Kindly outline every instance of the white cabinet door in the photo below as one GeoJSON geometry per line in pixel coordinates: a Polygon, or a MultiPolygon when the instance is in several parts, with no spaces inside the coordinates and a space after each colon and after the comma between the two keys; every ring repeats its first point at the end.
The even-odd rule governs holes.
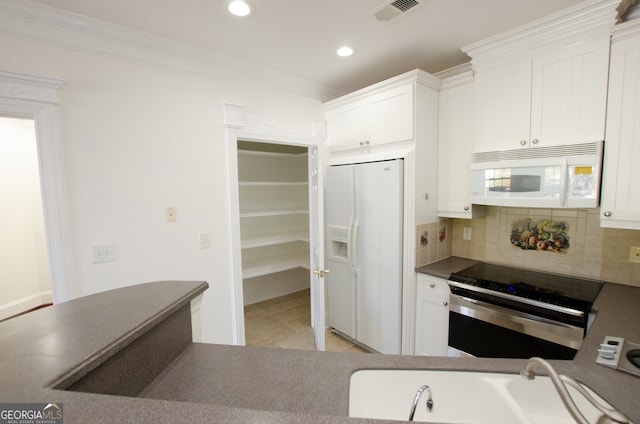
{"type": "Polygon", "coordinates": [[[498,67],[478,73],[475,79],[475,134],[474,148],[476,152],[515,149],[528,146],[530,128],[531,70],[531,60],[525,60],[505,66],[498,67]]]}
{"type": "Polygon", "coordinates": [[[609,40],[606,38],[563,49],[558,49],[534,58],[533,63],[532,80],[531,141],[537,140],[540,146],[592,142],[604,139],[609,55],[609,40]]]}
{"type": "Polygon", "coordinates": [[[371,146],[404,141],[412,139],[414,134],[414,119],[413,84],[405,84],[405,85],[384,90],[327,111],[327,140],[332,151],[362,148],[367,148],[371,146]]]}
{"type": "Polygon", "coordinates": [[[479,217],[484,207],[480,205],[471,205],[469,201],[469,168],[470,158],[473,151],[473,86],[471,77],[467,83],[440,91],[439,96],[439,123],[437,212],[439,217],[462,218],[468,218],[479,217]]]}
{"type": "Polygon", "coordinates": [[[327,111],[327,138],[331,148],[355,148],[360,142],[364,142],[368,137],[367,129],[368,117],[368,105],[363,101],[359,101],[344,105],[333,110],[327,111]]]}
{"type": "Polygon", "coordinates": [[[611,60],[605,153],[600,223],[602,227],[640,229],[640,198],[636,184],[640,179],[640,105],[640,22],[635,25],[636,34],[632,37],[613,42],[611,49],[611,60]]]}
{"type": "Polygon", "coordinates": [[[414,109],[413,94],[413,84],[407,85],[388,90],[373,96],[368,103],[370,109],[369,124],[369,140],[371,144],[382,144],[410,140],[413,138],[414,109]]]}
{"type": "Polygon", "coordinates": [[[607,95],[607,86],[609,55],[609,38],[603,38],[552,50],[525,60],[477,71],[475,85],[475,112],[476,134],[474,150],[479,152],[591,142],[603,140],[607,95]]]}
{"type": "Polygon", "coordinates": [[[447,356],[448,338],[449,308],[449,290],[447,282],[442,279],[418,273],[417,280],[416,315],[415,355],[438,356],[447,356]]]}

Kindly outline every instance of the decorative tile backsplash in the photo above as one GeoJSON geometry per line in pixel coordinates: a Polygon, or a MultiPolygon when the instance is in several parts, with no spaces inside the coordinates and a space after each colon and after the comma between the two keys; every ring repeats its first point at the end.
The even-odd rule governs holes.
{"type": "MultiPolygon", "coordinates": [[[[446,238],[451,244],[451,255],[499,264],[546,272],[556,273],[631,285],[640,286],[640,264],[634,263],[628,261],[630,247],[640,244],[640,230],[600,228],[600,209],[553,209],[488,207],[484,217],[477,219],[452,219],[453,229],[447,233],[446,238]],[[472,240],[463,240],[464,228],[471,228],[472,240]]],[[[417,258],[424,259],[417,253],[417,258]]]]}
{"type": "Polygon", "coordinates": [[[550,252],[558,252],[565,253],[569,248],[569,238],[567,226],[564,222],[556,222],[548,220],[534,221],[529,217],[528,219],[514,223],[510,238],[511,244],[515,247],[525,250],[536,250],[550,252]]]}
{"type": "Polygon", "coordinates": [[[418,225],[416,239],[416,266],[421,266],[441,260],[451,256],[452,246],[452,239],[451,235],[453,231],[453,224],[452,220],[448,219],[442,221],[418,225]]]}

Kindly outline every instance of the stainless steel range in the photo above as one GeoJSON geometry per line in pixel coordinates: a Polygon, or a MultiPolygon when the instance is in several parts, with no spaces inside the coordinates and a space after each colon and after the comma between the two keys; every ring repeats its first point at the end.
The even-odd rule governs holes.
{"type": "Polygon", "coordinates": [[[476,357],[511,358],[529,358],[535,356],[551,359],[572,359],[581,345],[587,330],[592,306],[602,286],[600,282],[483,263],[479,263],[451,275],[448,282],[451,292],[450,311],[449,344],[451,350],[476,357]]]}

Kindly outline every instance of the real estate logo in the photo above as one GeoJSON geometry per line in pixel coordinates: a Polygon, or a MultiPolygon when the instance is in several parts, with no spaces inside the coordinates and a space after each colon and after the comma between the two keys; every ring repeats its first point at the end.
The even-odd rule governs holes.
{"type": "Polygon", "coordinates": [[[0,424],[63,424],[63,403],[0,403],[0,424]]]}

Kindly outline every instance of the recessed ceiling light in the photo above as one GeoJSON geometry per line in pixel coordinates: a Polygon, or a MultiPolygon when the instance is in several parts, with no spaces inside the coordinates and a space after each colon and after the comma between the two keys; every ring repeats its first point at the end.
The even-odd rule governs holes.
{"type": "Polygon", "coordinates": [[[248,16],[251,12],[251,8],[250,4],[243,0],[232,0],[228,5],[229,12],[236,16],[248,16]]]}
{"type": "Polygon", "coordinates": [[[342,46],[336,52],[338,56],[344,57],[348,57],[353,55],[354,54],[354,50],[352,47],[348,46],[342,46]]]}

